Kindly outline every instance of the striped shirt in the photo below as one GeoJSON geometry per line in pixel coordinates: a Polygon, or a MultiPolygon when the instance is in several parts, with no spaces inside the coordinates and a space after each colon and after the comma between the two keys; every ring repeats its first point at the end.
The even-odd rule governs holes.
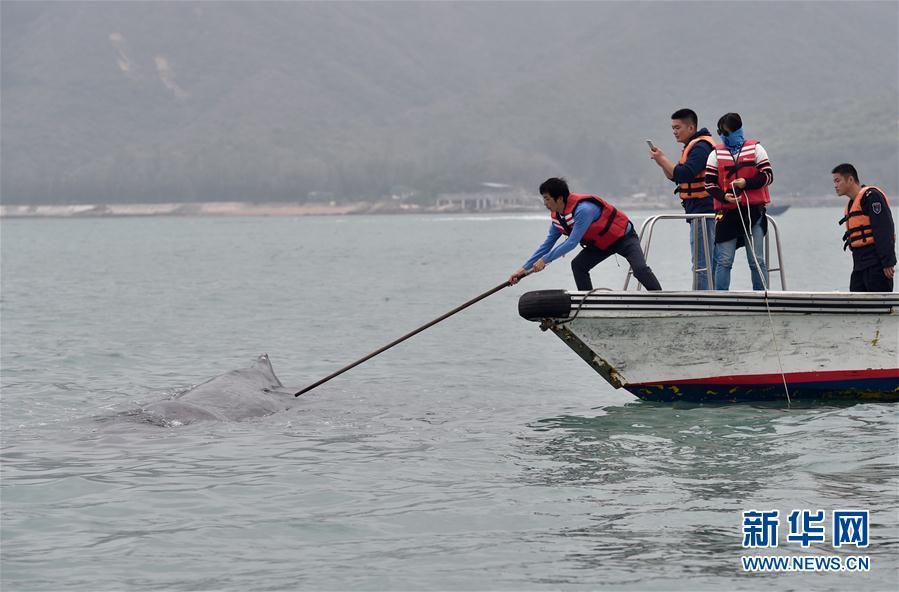
{"type": "MultiPolygon", "coordinates": [[[[738,154],[733,159],[745,158],[751,154],[757,170],[757,174],[746,179],[746,189],[751,190],[760,188],[773,183],[773,171],[766,151],[760,143],[749,146],[743,146],[738,154]]],[[[706,165],[705,174],[705,187],[711,196],[723,202],[724,191],[719,187],[718,168],[719,155],[723,157],[729,157],[732,153],[726,148],[716,148],[709,155],[706,165]]]]}

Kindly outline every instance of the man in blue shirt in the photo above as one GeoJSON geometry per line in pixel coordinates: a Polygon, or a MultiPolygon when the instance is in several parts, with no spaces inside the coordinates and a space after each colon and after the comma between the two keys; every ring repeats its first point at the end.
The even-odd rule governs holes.
{"type": "MultiPolygon", "coordinates": [[[[672,131],[676,140],[684,146],[678,163],[674,163],[656,146],[650,147],[650,158],[656,162],[663,171],[667,178],[678,185],[674,192],[680,196],[682,206],[687,214],[715,214],[714,201],[704,186],[704,178],[707,159],[714,147],[715,141],[707,128],[698,129],[698,116],[692,109],[680,109],[672,114],[672,131]]],[[[713,289],[708,281],[709,275],[714,278],[715,221],[713,217],[689,220],[691,226],[690,245],[694,270],[705,268],[709,261],[713,269],[695,274],[695,288],[699,290],[713,289]],[[706,258],[705,239],[701,230],[703,224],[705,228],[711,255],[706,258]]]]}
{"type": "Polygon", "coordinates": [[[571,251],[580,243],[584,248],[571,263],[573,273],[578,290],[587,291],[593,289],[589,271],[612,254],[620,254],[628,261],[637,280],[648,290],[661,290],[660,284],[647,264],[636,232],[625,214],[598,196],[586,194],[571,194],[564,178],[550,178],[542,184],[539,189],[552,220],[547,237],[523,266],[509,277],[510,284],[516,284],[530,269],[538,273],[548,264],[571,251]],[[558,247],[552,248],[563,233],[569,237],[558,247]]]}

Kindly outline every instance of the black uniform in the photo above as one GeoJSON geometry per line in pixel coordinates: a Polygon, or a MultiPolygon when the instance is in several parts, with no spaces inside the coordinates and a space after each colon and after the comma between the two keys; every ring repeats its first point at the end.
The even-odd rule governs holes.
{"type": "Polygon", "coordinates": [[[885,196],[875,188],[868,188],[861,198],[861,209],[869,218],[875,244],[852,248],[853,270],[850,279],[850,292],[893,292],[894,281],[884,275],[884,268],[894,267],[897,261],[895,249],[895,228],[892,214],[885,196]]]}

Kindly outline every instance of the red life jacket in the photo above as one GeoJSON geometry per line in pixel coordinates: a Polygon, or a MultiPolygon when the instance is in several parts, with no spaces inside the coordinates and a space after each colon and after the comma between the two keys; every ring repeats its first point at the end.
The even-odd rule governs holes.
{"type": "MultiPolygon", "coordinates": [[[[705,169],[703,165],[700,169],[695,178],[688,182],[678,184],[676,191],[681,199],[699,199],[708,197],[709,195],[705,188],[704,178],[705,176],[705,169]]],[[[702,142],[706,142],[715,147],[714,139],[709,135],[704,135],[693,139],[685,146],[678,163],[682,165],[687,161],[690,152],[697,143],[702,142]]]]}
{"type": "Polygon", "coordinates": [[[560,216],[555,212],[551,212],[552,222],[561,233],[567,236],[571,234],[574,223],[574,212],[577,205],[582,201],[590,201],[599,205],[602,209],[599,218],[590,225],[579,243],[584,246],[590,246],[600,249],[606,249],[626,234],[629,219],[625,214],[598,196],[587,194],[578,194],[570,193],[567,198],[564,212],[560,216]]]}
{"type": "Polygon", "coordinates": [[[843,236],[844,242],[844,251],[847,247],[853,250],[866,246],[875,244],[870,217],[864,213],[861,203],[864,195],[870,189],[875,189],[883,195],[885,202],[889,205],[886,195],[878,186],[863,186],[854,198],[847,202],[844,218],[840,222],[845,223],[847,230],[843,236]]]}
{"type": "MultiPolygon", "coordinates": [[[[755,145],[759,143],[755,140],[746,140],[735,161],[730,151],[723,143],[715,146],[718,168],[718,186],[726,193],[734,193],[730,184],[738,178],[748,179],[755,176],[758,172],[755,161],[755,145]]],[[[767,185],[757,189],[748,189],[738,190],[737,194],[740,199],[740,203],[745,206],[747,199],[750,205],[764,205],[770,203],[770,198],[767,185]]],[[[723,202],[715,199],[715,210],[732,210],[738,207],[737,203],[723,202]]]]}

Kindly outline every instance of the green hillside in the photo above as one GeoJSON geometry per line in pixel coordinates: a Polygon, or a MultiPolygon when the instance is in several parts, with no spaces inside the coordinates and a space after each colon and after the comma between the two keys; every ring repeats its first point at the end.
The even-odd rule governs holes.
{"type": "Polygon", "coordinates": [[[533,188],[545,177],[564,173],[580,188],[609,195],[671,191],[647,157],[644,138],[651,137],[671,155],[677,150],[668,128],[670,112],[691,105],[711,129],[721,113],[742,112],[748,133],[766,144],[776,172],[775,195],[829,193],[829,169],[838,162],[854,161],[866,179],[894,192],[899,188],[899,54],[896,50],[898,7],[897,3],[167,3],[40,3],[3,1],[2,9],[2,172],[0,189],[3,203],[42,203],[240,200],[373,199],[400,192],[425,201],[442,192],[475,191],[487,180],[533,188]]]}

